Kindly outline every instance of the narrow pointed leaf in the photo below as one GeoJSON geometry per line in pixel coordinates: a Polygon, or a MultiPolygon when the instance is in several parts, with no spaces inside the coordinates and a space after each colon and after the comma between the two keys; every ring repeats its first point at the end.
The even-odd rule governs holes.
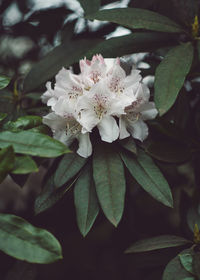
{"type": "Polygon", "coordinates": [[[135,143],[132,137],[129,137],[125,139],[119,141],[119,144],[125,149],[136,155],[137,153],[137,148],[135,143]]]}
{"type": "Polygon", "coordinates": [[[100,0],[78,0],[83,8],[85,12],[85,14],[90,14],[95,12],[99,10],[100,6],[100,0]]]}
{"type": "Polygon", "coordinates": [[[50,263],[58,260],[62,258],[61,246],[56,238],[49,232],[43,229],[37,228],[32,225],[23,219],[17,216],[8,214],[0,214],[0,250],[13,257],[22,260],[29,262],[36,263],[50,263]]]}
{"type": "Polygon", "coordinates": [[[10,147],[5,148],[0,151],[0,183],[4,180],[8,173],[9,172],[13,169],[14,164],[15,160],[15,157],[14,152],[12,146],[8,146],[10,147]]]}
{"type": "Polygon", "coordinates": [[[0,75],[0,90],[6,87],[7,87],[7,86],[10,82],[11,79],[10,78],[3,75],[0,75]]]}
{"type": "Polygon", "coordinates": [[[75,176],[81,169],[85,164],[87,161],[88,160],[80,156],[76,153],[71,153],[66,155],[61,159],[61,160],[56,171],[54,178],[54,182],[56,187],[59,187],[63,185],[75,176]]]}
{"type": "Polygon", "coordinates": [[[192,274],[194,274],[193,265],[193,258],[194,254],[193,250],[189,250],[185,252],[181,252],[179,255],[179,258],[182,265],[185,269],[187,271],[191,273],[192,274]]]}
{"type": "Polygon", "coordinates": [[[92,175],[92,169],[90,165],[91,164],[88,164],[83,171],[77,181],[75,185],[74,192],[74,199],[76,210],[77,223],[80,231],[84,237],[85,237],[90,230],[99,212],[99,206],[94,183],[92,175]]]}
{"type": "Polygon", "coordinates": [[[124,207],[125,187],[125,180],[124,173],[123,164],[120,158],[116,152],[111,148],[111,145],[100,145],[95,147],[93,162],[93,175],[98,199],[100,203],[102,209],[105,215],[111,223],[115,226],[117,226],[122,216],[124,207]]]}
{"type": "Polygon", "coordinates": [[[165,205],[171,207],[173,207],[173,200],[170,188],[166,180],[158,168],[150,157],[141,150],[137,152],[139,153],[138,154],[137,158],[126,153],[121,153],[121,156],[125,164],[129,171],[136,180],[143,188],[146,191],[153,197],[165,205]]]}
{"type": "Polygon", "coordinates": [[[94,19],[103,21],[107,21],[119,24],[120,25],[135,29],[144,29],[156,31],[168,32],[172,32],[176,33],[183,32],[183,29],[178,24],[167,17],[157,13],[148,10],[136,8],[116,8],[114,9],[107,9],[99,11],[96,13],[87,16],[87,19],[93,20],[94,19]]]}
{"type": "Polygon", "coordinates": [[[46,135],[29,131],[14,132],[8,131],[3,131],[5,132],[0,132],[0,148],[4,148],[10,146],[8,145],[12,145],[16,153],[25,154],[35,156],[48,157],[50,158],[59,156],[66,153],[70,152],[68,148],[65,145],[58,141],[46,135]]]}
{"type": "Polygon", "coordinates": [[[193,243],[189,240],[185,240],[187,239],[178,236],[168,235],[163,235],[161,236],[160,236],[149,238],[142,240],[140,240],[136,242],[126,250],[126,254],[127,253],[146,252],[149,251],[161,249],[165,248],[182,246],[188,244],[193,243]]]}
{"type": "MultiPolygon", "coordinates": [[[[180,261],[178,254],[177,256],[170,261],[165,268],[163,275],[162,280],[170,280],[187,279],[188,276],[189,278],[189,280],[192,276],[192,274],[186,271],[182,265],[180,261]]],[[[180,253],[186,252],[189,250],[187,249],[180,253]]],[[[193,277],[192,279],[194,279],[193,277]]]]}
{"type": "Polygon", "coordinates": [[[17,156],[15,159],[14,167],[12,171],[13,174],[26,174],[39,171],[38,170],[38,168],[34,160],[29,156],[17,156]]]}
{"type": "Polygon", "coordinates": [[[0,121],[4,120],[7,116],[7,114],[5,113],[0,113],[0,121]]]}
{"type": "Polygon", "coordinates": [[[192,64],[193,56],[193,46],[189,41],[188,43],[184,43],[178,46],[171,49],[167,54],[159,65],[156,70],[155,79],[155,102],[156,106],[159,111],[160,115],[162,115],[170,109],[174,103],[184,83],[186,76],[189,72],[192,64]]]}

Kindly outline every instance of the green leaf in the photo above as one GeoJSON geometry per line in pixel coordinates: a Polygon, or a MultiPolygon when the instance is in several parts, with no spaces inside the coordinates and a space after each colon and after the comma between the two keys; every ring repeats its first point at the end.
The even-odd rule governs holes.
{"type": "Polygon", "coordinates": [[[47,231],[43,229],[37,228],[32,225],[23,219],[14,215],[6,214],[0,214],[0,249],[5,253],[15,258],[29,262],[36,263],[51,263],[58,260],[62,258],[61,247],[57,240],[52,234],[47,231]]]}
{"type": "Polygon", "coordinates": [[[38,116],[33,116],[28,115],[20,117],[15,121],[10,121],[8,122],[3,126],[4,130],[8,130],[17,132],[17,131],[29,129],[33,128],[42,124],[42,118],[38,116]]]}
{"type": "Polygon", "coordinates": [[[173,207],[173,200],[170,188],[166,180],[162,174],[159,169],[154,163],[152,159],[144,152],[140,150],[139,149],[137,158],[126,153],[121,153],[121,156],[126,166],[131,174],[142,187],[146,191],[153,197],[165,205],[171,207],[173,207]]]}
{"type": "Polygon", "coordinates": [[[193,254],[194,254],[192,250],[188,250],[184,252],[181,252],[179,255],[179,257],[180,261],[182,265],[185,269],[187,271],[191,273],[192,274],[194,274],[193,267],[193,254]]]}
{"type": "Polygon", "coordinates": [[[77,223],[80,231],[84,237],[85,237],[90,230],[99,212],[98,200],[97,197],[94,183],[92,175],[92,169],[89,163],[84,169],[77,181],[75,185],[74,192],[74,204],[75,202],[76,211],[77,223]]]}
{"type": "Polygon", "coordinates": [[[192,156],[191,151],[188,146],[183,143],[168,140],[162,141],[164,140],[160,141],[156,141],[149,143],[146,148],[145,146],[145,151],[151,156],[156,159],[164,162],[175,163],[181,163],[189,160],[192,156]]]}
{"type": "Polygon", "coordinates": [[[133,138],[132,137],[128,137],[128,138],[121,140],[119,142],[120,145],[127,150],[136,155],[137,153],[137,148],[133,138]]]}
{"type": "Polygon", "coordinates": [[[30,71],[25,78],[23,88],[24,92],[29,92],[34,89],[35,89],[43,83],[55,76],[58,72],[63,66],[68,67],[70,66],[84,56],[87,51],[96,45],[100,41],[94,40],[76,40],[69,43],[68,41],[55,48],[37,63],[33,67],[30,71]]]}
{"type": "Polygon", "coordinates": [[[194,273],[198,278],[199,280],[200,276],[200,252],[195,252],[194,256],[193,257],[193,265],[194,273]]]}
{"type": "Polygon", "coordinates": [[[0,151],[0,183],[4,180],[8,173],[9,172],[13,169],[15,158],[14,152],[12,146],[8,146],[10,147],[5,148],[0,151]]]}
{"type": "Polygon", "coordinates": [[[0,148],[4,148],[10,146],[8,145],[12,145],[16,153],[25,154],[35,156],[46,157],[50,158],[59,156],[66,153],[70,152],[68,148],[65,145],[58,141],[46,135],[29,131],[14,132],[8,131],[3,131],[5,132],[0,132],[0,148]]]}
{"type": "Polygon", "coordinates": [[[100,0],[78,0],[83,8],[85,12],[86,15],[89,14],[93,13],[99,10],[101,2],[100,4],[100,0]]]}
{"type": "Polygon", "coordinates": [[[161,249],[165,248],[182,246],[193,242],[189,241],[191,240],[185,240],[187,239],[178,236],[168,235],[161,235],[163,236],[159,236],[145,239],[144,240],[140,240],[136,242],[130,247],[126,250],[126,254],[127,253],[146,252],[149,251],[161,249]]]}
{"type": "Polygon", "coordinates": [[[171,49],[167,54],[159,65],[156,70],[155,79],[155,102],[156,106],[159,111],[160,115],[162,115],[168,111],[172,106],[176,100],[177,96],[183,85],[186,77],[190,70],[193,58],[193,46],[189,41],[188,43],[184,43],[178,46],[171,49]]]}
{"type": "Polygon", "coordinates": [[[61,160],[55,173],[54,180],[55,186],[58,187],[62,186],[63,185],[75,176],[81,169],[85,164],[87,161],[87,159],[80,156],[76,153],[72,153],[65,155],[61,160]]]}
{"type": "Polygon", "coordinates": [[[34,160],[29,156],[18,156],[15,158],[15,162],[14,167],[12,171],[13,174],[27,174],[33,172],[37,172],[38,170],[38,168],[34,160]]]}
{"type": "Polygon", "coordinates": [[[75,178],[66,185],[62,187],[58,188],[55,187],[54,182],[54,178],[52,175],[49,179],[44,187],[43,191],[41,193],[37,198],[34,205],[34,209],[35,215],[37,215],[47,210],[56,204],[74,184],[78,177],[78,174],[75,178]]]}
{"type": "Polygon", "coordinates": [[[198,211],[198,210],[193,207],[192,207],[188,209],[186,219],[187,219],[187,223],[191,231],[194,232],[194,229],[196,223],[199,229],[200,227],[200,215],[198,211]]]}
{"type": "Polygon", "coordinates": [[[117,153],[112,149],[112,145],[105,145],[101,144],[101,145],[95,147],[93,162],[93,175],[98,199],[105,215],[111,223],[115,226],[117,226],[122,217],[124,206],[125,191],[126,187],[125,183],[123,163],[117,153]]]}
{"type": "Polygon", "coordinates": [[[112,57],[123,56],[127,54],[142,52],[147,52],[155,50],[162,47],[171,46],[175,45],[176,43],[175,39],[173,34],[165,34],[157,32],[135,32],[132,34],[117,37],[102,41],[93,48],[86,52],[85,56],[90,58],[97,53],[101,53],[105,57],[111,58],[112,57]]]}
{"type": "Polygon", "coordinates": [[[119,24],[123,26],[124,26],[135,29],[144,29],[156,31],[177,33],[184,32],[181,26],[180,26],[175,22],[165,16],[162,15],[148,10],[135,8],[114,8],[116,9],[112,9],[102,10],[94,14],[90,15],[89,15],[85,18],[92,20],[97,19],[95,20],[107,21],[119,24]]]}
{"type": "Polygon", "coordinates": [[[10,78],[3,75],[0,75],[0,90],[6,87],[7,87],[7,86],[10,82],[11,79],[10,78]]]}
{"type": "MultiPolygon", "coordinates": [[[[183,268],[185,267],[182,266],[178,255],[170,261],[165,268],[163,275],[162,280],[179,280],[177,279],[183,280],[188,278],[186,277],[192,277],[192,275],[183,268]]],[[[189,250],[187,249],[180,253],[186,252],[189,250]]]]}
{"type": "Polygon", "coordinates": [[[0,121],[4,120],[7,116],[7,113],[0,113],[0,121]]]}

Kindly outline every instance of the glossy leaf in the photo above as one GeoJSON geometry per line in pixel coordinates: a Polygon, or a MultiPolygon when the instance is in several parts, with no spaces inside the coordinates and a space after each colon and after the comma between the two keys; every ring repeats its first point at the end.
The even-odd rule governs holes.
{"type": "Polygon", "coordinates": [[[110,57],[124,56],[125,54],[129,54],[141,52],[147,52],[155,50],[161,47],[174,46],[176,42],[173,34],[165,34],[158,32],[135,32],[132,34],[117,37],[102,41],[93,48],[86,52],[85,56],[90,58],[96,53],[101,53],[105,57],[112,58],[110,57]]]}
{"type": "Polygon", "coordinates": [[[187,271],[191,273],[192,275],[193,273],[193,251],[191,250],[187,250],[186,252],[182,252],[179,254],[179,258],[182,265],[185,269],[187,271]]]}
{"type": "Polygon", "coordinates": [[[93,13],[99,10],[100,6],[100,0],[78,0],[83,8],[84,10],[86,15],[89,14],[93,13]]]}
{"type": "Polygon", "coordinates": [[[162,115],[168,111],[172,106],[177,98],[178,94],[182,87],[186,77],[190,70],[193,58],[193,47],[191,43],[184,43],[178,46],[171,49],[167,54],[159,65],[156,70],[155,79],[155,102],[156,106],[159,111],[160,115],[162,115]]]}
{"type": "Polygon", "coordinates": [[[34,160],[29,156],[17,156],[15,159],[14,167],[12,171],[13,174],[26,174],[39,171],[38,170],[38,168],[34,160]]]}
{"type": "Polygon", "coordinates": [[[119,24],[120,25],[135,29],[146,29],[155,31],[179,33],[179,32],[183,32],[183,29],[175,22],[165,16],[162,15],[148,10],[135,8],[116,8],[114,9],[108,9],[102,10],[94,14],[90,15],[87,16],[88,19],[92,20],[94,19],[103,21],[107,21],[119,24]]]}
{"type": "Polygon", "coordinates": [[[0,151],[0,183],[4,180],[8,173],[9,172],[13,169],[15,158],[14,152],[12,146],[8,146],[10,147],[5,148],[0,151]]]}
{"type": "Polygon", "coordinates": [[[16,121],[12,122],[8,122],[8,123],[4,125],[4,129],[15,131],[24,130],[33,128],[42,124],[42,118],[38,116],[35,116],[27,115],[25,116],[19,117],[16,121]]]}
{"type": "Polygon", "coordinates": [[[194,256],[193,257],[193,267],[194,273],[199,279],[200,277],[200,252],[195,252],[194,256]]]}
{"type": "Polygon", "coordinates": [[[136,242],[130,247],[126,250],[126,254],[127,253],[146,252],[149,251],[161,249],[165,248],[182,246],[188,244],[192,243],[191,241],[187,240],[184,238],[178,236],[168,235],[161,235],[163,236],[159,236],[145,239],[144,240],[140,240],[136,242]]]}
{"type": "Polygon", "coordinates": [[[11,79],[10,78],[3,75],[0,75],[0,90],[6,87],[7,87],[7,86],[10,82],[11,79]]]}
{"type": "Polygon", "coordinates": [[[137,158],[128,154],[129,153],[121,153],[121,156],[126,166],[131,174],[142,187],[146,191],[153,197],[165,205],[171,207],[173,207],[173,200],[170,188],[166,180],[158,168],[150,157],[141,150],[137,152],[139,153],[138,154],[137,158]]]}
{"type": "Polygon", "coordinates": [[[55,173],[54,180],[55,186],[58,187],[62,186],[63,185],[75,176],[81,169],[87,161],[88,160],[80,156],[76,153],[71,153],[66,155],[61,159],[61,160],[59,164],[55,173]]]}
{"type": "Polygon", "coordinates": [[[163,141],[152,141],[145,149],[146,152],[154,158],[161,161],[171,163],[181,163],[185,161],[188,161],[191,157],[192,156],[191,151],[188,146],[183,143],[179,143],[174,141],[167,140],[169,141],[165,141],[161,140],[163,141]]]}
{"type": "MultiPolygon", "coordinates": [[[[165,268],[163,275],[162,280],[168,280],[187,279],[187,277],[192,277],[191,273],[187,272],[184,268],[181,263],[178,255],[170,261],[165,268]]],[[[182,252],[180,253],[186,252],[189,250],[185,250],[182,252]]]]}
{"type": "Polygon", "coordinates": [[[90,49],[96,45],[98,41],[94,40],[88,41],[90,40],[76,40],[69,43],[68,41],[55,48],[37,63],[33,67],[25,78],[24,83],[23,89],[24,87],[24,92],[29,92],[34,89],[35,89],[43,83],[55,76],[62,67],[70,67],[73,63],[78,62],[79,59],[84,57],[85,53],[90,49]]]}
{"type": "Polygon", "coordinates": [[[93,162],[93,175],[98,199],[100,203],[102,209],[105,215],[111,223],[115,226],[117,226],[122,216],[124,207],[125,187],[125,182],[123,164],[120,158],[116,152],[112,149],[112,145],[100,145],[95,147],[93,162]]]}
{"type": "Polygon", "coordinates": [[[132,137],[129,137],[125,139],[119,141],[119,144],[125,149],[136,155],[137,153],[137,148],[135,143],[132,137]]]}
{"type": "Polygon", "coordinates": [[[35,201],[34,210],[34,211],[36,215],[41,213],[47,210],[52,207],[61,199],[62,199],[65,194],[73,185],[76,181],[78,177],[79,176],[75,177],[75,179],[64,186],[60,188],[56,188],[54,184],[54,180],[53,176],[51,176],[44,187],[43,191],[41,193],[37,198],[35,201]]]}
{"type": "Polygon", "coordinates": [[[79,229],[83,236],[86,236],[87,234],[90,230],[99,212],[98,200],[97,197],[94,183],[92,175],[92,169],[89,163],[84,169],[77,181],[75,185],[74,192],[74,201],[76,209],[77,224],[78,224],[79,229]]]}
{"type": "Polygon", "coordinates": [[[58,141],[46,135],[29,131],[14,132],[8,131],[3,131],[5,132],[0,132],[0,148],[4,148],[10,146],[8,145],[12,145],[16,153],[25,154],[35,156],[46,157],[50,158],[59,156],[66,153],[70,152],[68,148],[65,145],[58,141]]]}
{"type": "Polygon", "coordinates": [[[8,214],[0,214],[0,250],[9,255],[15,258],[29,262],[36,263],[50,263],[58,260],[62,258],[61,247],[59,243],[55,237],[49,232],[43,229],[37,228],[32,225],[23,219],[17,216],[8,214]]]}

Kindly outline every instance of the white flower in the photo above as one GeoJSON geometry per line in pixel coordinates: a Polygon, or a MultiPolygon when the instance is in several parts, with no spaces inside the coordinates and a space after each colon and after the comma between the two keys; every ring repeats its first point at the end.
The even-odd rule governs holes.
{"type": "Polygon", "coordinates": [[[79,62],[81,72],[78,76],[70,70],[63,68],[58,73],[55,78],[56,81],[53,89],[50,82],[46,83],[47,90],[42,96],[42,101],[51,107],[51,112],[43,118],[43,122],[49,126],[53,132],[53,137],[68,145],[72,143],[75,138],[79,141],[79,148],[77,152],[81,156],[86,157],[90,156],[92,152],[92,147],[89,135],[95,127],[97,127],[102,140],[110,143],[114,141],[118,138],[122,139],[131,136],[142,141],[148,136],[148,128],[144,121],[156,117],[157,111],[153,102],[149,102],[150,94],[148,87],[142,84],[141,79],[140,71],[134,68],[128,76],[125,71],[121,66],[120,59],[104,59],[100,54],[93,56],[91,62],[85,58],[79,62]]]}
{"type": "Polygon", "coordinates": [[[140,84],[137,91],[135,95],[135,101],[133,101],[131,105],[126,107],[125,109],[126,115],[121,116],[119,120],[120,134],[118,138],[123,139],[127,137],[131,134],[133,138],[139,139],[141,141],[145,140],[148,135],[148,128],[145,122],[143,121],[147,120],[154,119],[156,116],[158,112],[155,106],[154,102],[149,102],[149,92],[148,88],[144,85],[140,84]]]}
{"type": "Polygon", "coordinates": [[[53,112],[52,112],[47,115],[43,117],[43,123],[49,126],[51,129],[53,133],[53,137],[58,140],[60,141],[68,146],[72,143],[75,138],[79,141],[79,148],[76,152],[81,156],[86,158],[89,157],[92,153],[92,147],[89,136],[89,133],[82,134],[81,131],[82,127],[81,126],[72,115],[65,115],[65,117],[62,117],[53,112]]]}

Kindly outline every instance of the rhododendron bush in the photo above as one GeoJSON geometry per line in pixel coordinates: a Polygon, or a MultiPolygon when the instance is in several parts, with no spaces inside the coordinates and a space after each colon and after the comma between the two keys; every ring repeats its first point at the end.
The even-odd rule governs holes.
{"type": "Polygon", "coordinates": [[[46,8],[30,6],[26,1],[16,1],[14,8],[21,10],[23,21],[11,24],[6,19],[12,1],[1,2],[3,35],[0,39],[0,184],[0,249],[1,271],[2,279],[76,279],[83,278],[88,279],[187,280],[200,279],[200,203],[199,194],[200,178],[199,174],[200,152],[200,82],[199,0],[172,0],[168,2],[139,0],[114,2],[95,0],[84,1],[80,0],[46,8]]]}

